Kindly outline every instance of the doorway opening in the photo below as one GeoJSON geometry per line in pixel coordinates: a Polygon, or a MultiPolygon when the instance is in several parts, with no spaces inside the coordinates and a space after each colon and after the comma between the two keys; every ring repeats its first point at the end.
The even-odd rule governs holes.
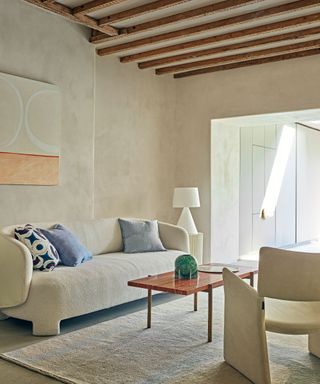
{"type": "Polygon", "coordinates": [[[211,245],[213,260],[217,262],[233,262],[239,259],[250,260],[257,260],[259,251],[262,246],[271,246],[281,248],[296,248],[307,251],[320,251],[320,113],[320,109],[220,119],[211,121],[211,245]]]}

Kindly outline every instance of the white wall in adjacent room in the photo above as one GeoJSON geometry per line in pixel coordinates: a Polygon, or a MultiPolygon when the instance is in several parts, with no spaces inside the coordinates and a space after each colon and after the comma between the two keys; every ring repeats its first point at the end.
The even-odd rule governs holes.
{"type": "MultiPolygon", "coordinates": [[[[232,262],[238,259],[239,253],[239,182],[240,160],[240,132],[237,126],[219,124],[213,121],[211,133],[212,151],[211,157],[212,201],[212,225],[211,229],[212,243],[212,253],[214,254],[216,262],[232,262]]],[[[205,261],[210,261],[206,254],[205,261]]]]}
{"type": "Polygon", "coordinates": [[[260,246],[284,246],[294,244],[295,240],[295,142],[291,148],[290,155],[282,183],[279,197],[276,208],[275,215],[264,220],[260,218],[260,213],[274,162],[283,125],[279,124],[265,124],[258,126],[243,126],[240,128],[241,134],[241,146],[240,187],[240,231],[239,254],[244,255],[259,251],[260,246]]]}
{"type": "Polygon", "coordinates": [[[320,132],[318,131],[307,128],[301,125],[297,125],[298,126],[297,147],[298,149],[297,160],[297,238],[298,242],[302,242],[314,239],[320,237],[320,132]]]}

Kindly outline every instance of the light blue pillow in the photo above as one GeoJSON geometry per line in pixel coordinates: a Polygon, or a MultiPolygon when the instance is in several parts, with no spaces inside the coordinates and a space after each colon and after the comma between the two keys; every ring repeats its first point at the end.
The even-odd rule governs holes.
{"type": "Polygon", "coordinates": [[[147,220],[128,220],[119,218],[119,220],[124,248],[124,252],[127,253],[153,252],[160,251],[166,251],[163,245],[159,236],[158,222],[155,220],[151,221],[147,220]]]}
{"type": "Polygon", "coordinates": [[[44,236],[52,243],[57,250],[60,257],[61,262],[65,265],[74,267],[84,262],[92,259],[92,253],[88,250],[85,247],[75,235],[69,230],[60,224],[56,224],[50,229],[39,229],[44,236]]]}

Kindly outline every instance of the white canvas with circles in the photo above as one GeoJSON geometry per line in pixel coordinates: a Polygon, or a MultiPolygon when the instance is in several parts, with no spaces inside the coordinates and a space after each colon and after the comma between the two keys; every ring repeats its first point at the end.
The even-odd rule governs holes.
{"type": "Polygon", "coordinates": [[[53,85],[16,76],[0,73],[0,184],[23,184],[46,185],[56,185],[59,181],[60,131],[61,127],[61,97],[59,88],[53,85]]]}

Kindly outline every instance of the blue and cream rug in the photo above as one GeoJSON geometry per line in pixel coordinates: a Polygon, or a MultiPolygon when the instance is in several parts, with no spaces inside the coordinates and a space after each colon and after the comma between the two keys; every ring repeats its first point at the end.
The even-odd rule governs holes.
{"type": "MultiPolygon", "coordinates": [[[[214,290],[214,335],[212,343],[207,343],[207,295],[203,293],[199,295],[198,312],[193,312],[193,298],[188,296],[153,308],[152,329],[146,329],[146,312],[142,311],[112,320],[87,328],[47,340],[1,355],[5,359],[66,383],[77,384],[201,384],[249,384],[250,382],[223,361],[222,349],[223,337],[223,292],[221,288],[214,290]]],[[[303,336],[289,336],[274,334],[268,334],[269,351],[273,384],[293,384],[304,383],[313,384],[320,383],[320,360],[307,352],[307,338],[303,336]]]]}

